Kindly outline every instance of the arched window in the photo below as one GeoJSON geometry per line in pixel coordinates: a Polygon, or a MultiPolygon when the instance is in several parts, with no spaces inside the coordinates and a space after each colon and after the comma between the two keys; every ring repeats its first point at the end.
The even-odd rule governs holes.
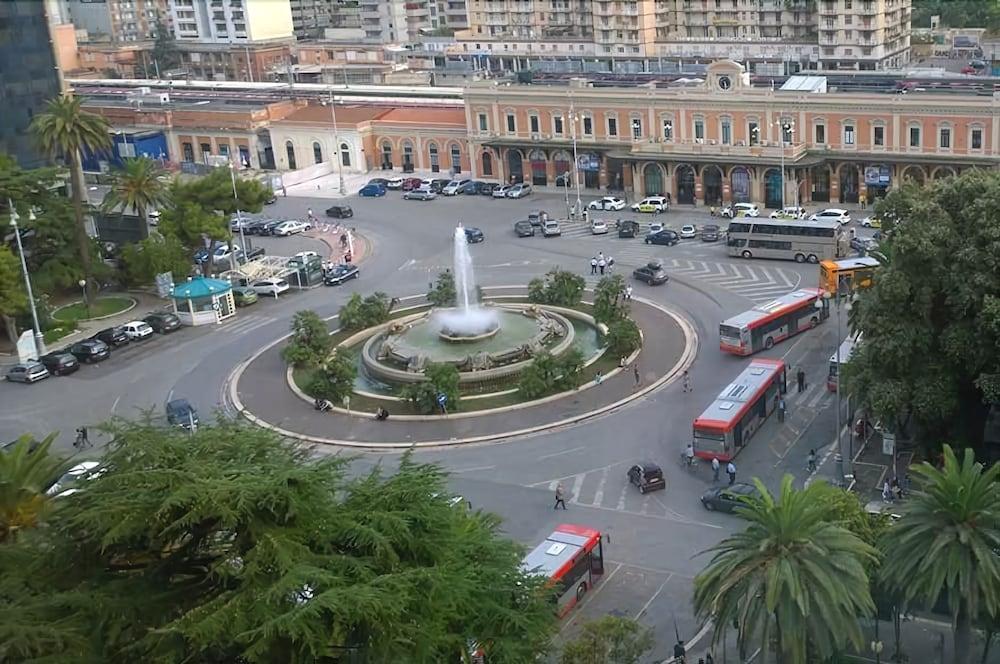
{"type": "Polygon", "coordinates": [[[322,148],[319,142],[314,142],[312,148],[313,146],[313,155],[315,164],[319,164],[323,162],[322,148]]]}
{"type": "Polygon", "coordinates": [[[413,168],[413,144],[408,140],[403,141],[403,167],[406,172],[412,172],[413,168]]]}
{"type": "Polygon", "coordinates": [[[390,170],[393,168],[392,157],[392,145],[388,142],[382,143],[382,162],[381,166],[383,170],[390,170]]]}
{"type": "Polygon", "coordinates": [[[460,148],[457,144],[453,144],[450,151],[451,161],[451,166],[454,173],[461,173],[461,152],[460,148]]]}
{"type": "Polygon", "coordinates": [[[493,176],[493,171],[492,156],[487,152],[482,153],[482,176],[493,176]]]}
{"type": "Polygon", "coordinates": [[[340,147],[341,159],[342,166],[347,167],[351,167],[351,162],[350,149],[349,145],[345,143],[341,143],[340,147]]]}
{"type": "Polygon", "coordinates": [[[430,143],[428,148],[430,161],[431,171],[435,173],[440,172],[439,153],[436,143],[430,143]]]}
{"type": "Polygon", "coordinates": [[[296,170],[297,168],[295,151],[293,143],[290,141],[286,141],[286,153],[288,162],[288,166],[290,170],[296,170]]]}

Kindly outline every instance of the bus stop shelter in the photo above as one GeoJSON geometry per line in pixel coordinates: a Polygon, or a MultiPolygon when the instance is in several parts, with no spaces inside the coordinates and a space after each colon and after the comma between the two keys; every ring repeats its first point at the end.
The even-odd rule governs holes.
{"type": "Polygon", "coordinates": [[[237,313],[230,282],[203,277],[195,277],[182,284],[175,285],[170,293],[174,311],[183,324],[192,326],[219,323],[237,313]]]}

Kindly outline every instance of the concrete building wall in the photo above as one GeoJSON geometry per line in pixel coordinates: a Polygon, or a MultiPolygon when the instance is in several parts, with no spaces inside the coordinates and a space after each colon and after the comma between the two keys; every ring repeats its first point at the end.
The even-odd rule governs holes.
{"type": "Polygon", "coordinates": [[[247,19],[246,24],[247,39],[252,41],[257,40],[292,38],[293,34],[293,27],[291,9],[288,1],[262,0],[243,0],[247,19]]]}

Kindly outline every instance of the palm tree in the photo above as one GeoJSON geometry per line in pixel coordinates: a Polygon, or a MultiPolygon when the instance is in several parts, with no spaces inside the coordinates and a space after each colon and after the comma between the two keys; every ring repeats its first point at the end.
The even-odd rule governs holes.
{"type": "Polygon", "coordinates": [[[901,506],[902,516],[882,537],[881,547],[885,553],[884,581],[908,603],[915,600],[929,606],[935,604],[945,593],[953,618],[955,664],[967,664],[970,660],[973,619],[985,612],[996,617],[1000,612],[1000,466],[995,464],[988,470],[975,461],[972,450],[966,449],[961,463],[947,444],[943,451],[944,466],[938,470],[926,462],[913,468],[917,487],[901,506]]]}
{"type": "Polygon", "coordinates": [[[870,594],[866,566],[877,559],[877,551],[837,522],[829,507],[829,493],[837,490],[823,483],[814,483],[800,491],[793,488],[791,475],[784,476],[779,494],[773,497],[758,480],[754,481],[760,496],[749,497],[738,513],[750,523],[745,530],[720,542],[709,551],[714,554],[709,565],[695,579],[694,605],[699,617],[714,620],[713,642],[717,642],[730,624],[737,624],[741,651],[758,640],[767,649],[773,642],[778,663],[797,664],[824,660],[849,643],[860,649],[864,641],[858,616],[874,614],[875,607],[870,594]]]}
{"type": "Polygon", "coordinates": [[[166,171],[150,158],[144,156],[137,158],[126,159],[123,166],[115,171],[112,176],[111,188],[103,199],[102,208],[109,213],[119,209],[123,211],[134,207],[142,224],[148,224],[147,213],[151,208],[161,207],[167,203],[169,196],[166,180],[166,171]]]}
{"type": "Polygon", "coordinates": [[[15,537],[20,530],[34,527],[43,515],[48,503],[45,492],[69,467],[72,463],[48,453],[56,434],[52,434],[39,443],[29,435],[21,436],[12,447],[0,453],[0,543],[15,537]]]}
{"type": "Polygon", "coordinates": [[[48,102],[46,111],[36,116],[31,125],[31,130],[41,148],[54,157],[63,157],[70,171],[72,195],[76,225],[76,236],[81,265],[86,280],[87,302],[93,301],[93,286],[91,262],[91,240],[87,233],[84,220],[84,184],[81,159],[81,150],[97,151],[111,146],[110,127],[103,117],[83,111],[80,100],[65,93],[48,102]]]}

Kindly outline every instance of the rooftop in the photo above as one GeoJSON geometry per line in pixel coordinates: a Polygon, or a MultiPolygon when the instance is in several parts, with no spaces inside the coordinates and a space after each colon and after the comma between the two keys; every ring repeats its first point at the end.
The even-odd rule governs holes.
{"type": "MultiPolygon", "coordinates": [[[[356,125],[360,123],[380,119],[391,110],[385,106],[342,104],[337,103],[336,108],[336,117],[338,125],[356,125]]],[[[332,124],[332,116],[330,107],[319,103],[310,103],[277,122],[276,124],[290,125],[299,124],[313,126],[319,124],[332,124]]]]}

